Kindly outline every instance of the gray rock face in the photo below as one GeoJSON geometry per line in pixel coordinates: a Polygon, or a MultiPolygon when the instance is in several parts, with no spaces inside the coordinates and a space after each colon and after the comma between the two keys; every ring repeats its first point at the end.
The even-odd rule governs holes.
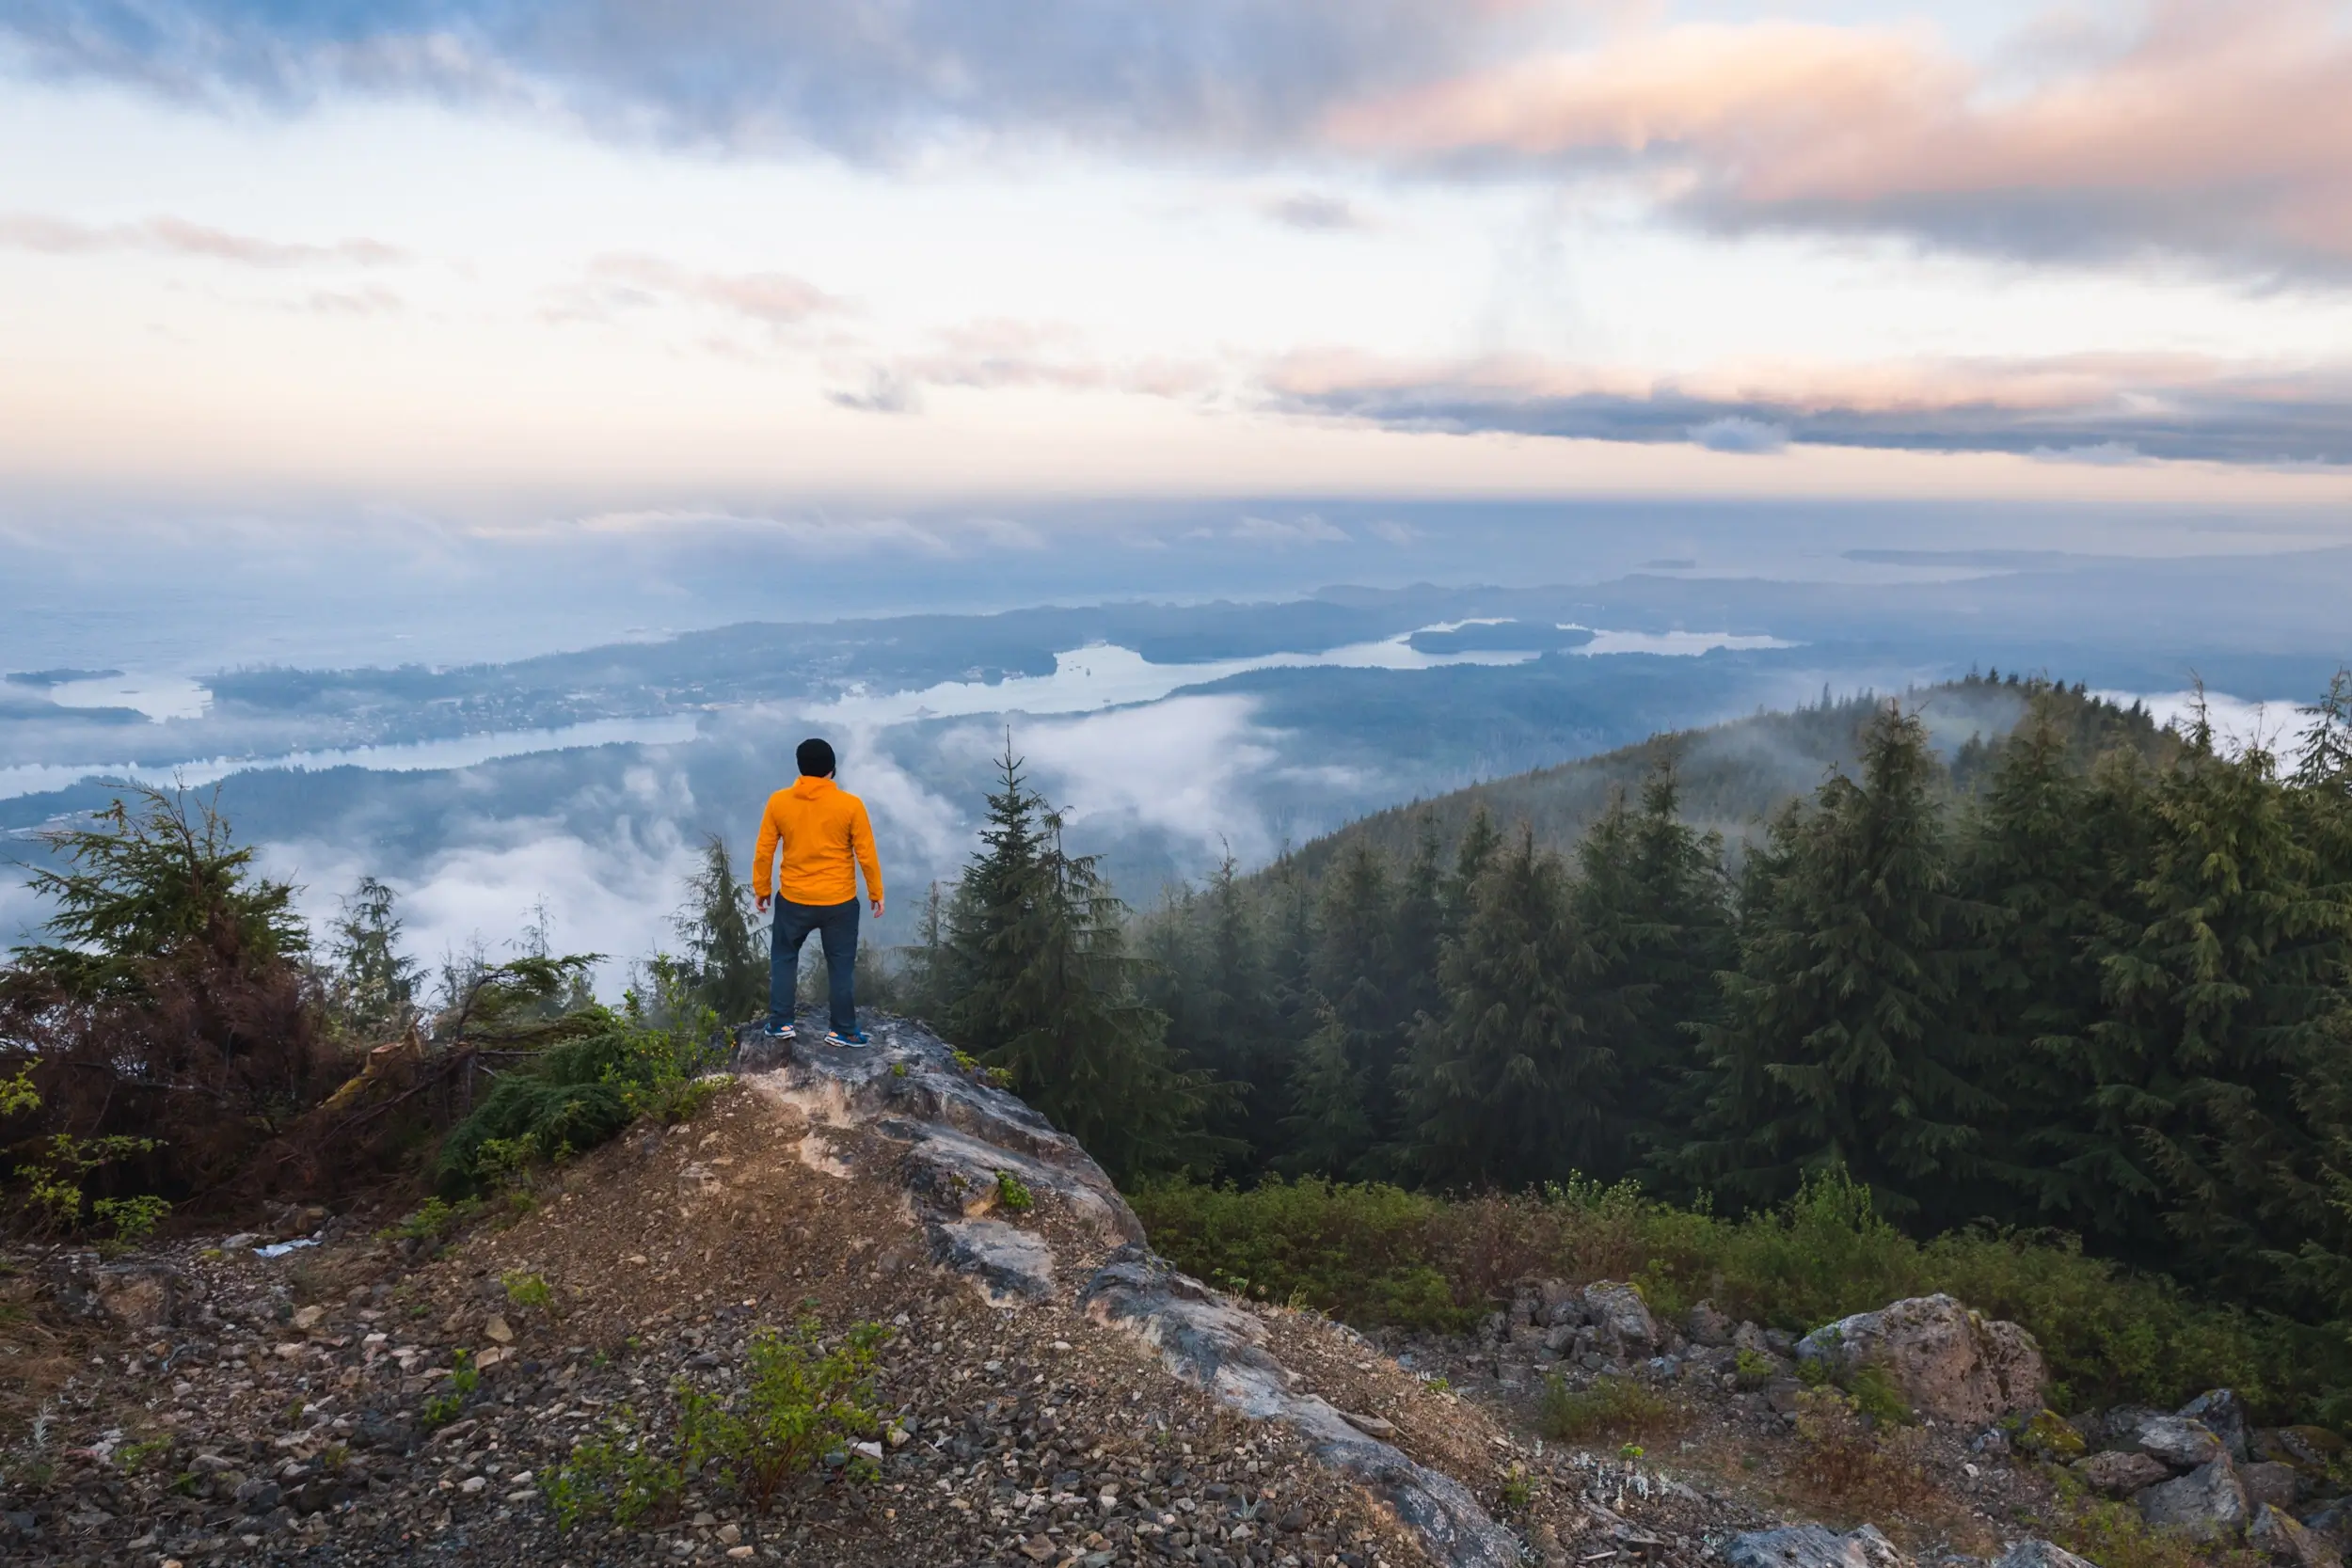
{"type": "Polygon", "coordinates": [[[2157,1460],[2175,1471],[2190,1470],[2207,1464],[2227,1452],[2220,1438],[2197,1420],[2178,1416],[2158,1416],[2144,1421],[2135,1435],[2136,1447],[2142,1452],[2157,1460]]]}
{"type": "Polygon", "coordinates": [[[2145,1521],[2152,1527],[2170,1530],[2205,1544],[2234,1539],[2245,1529],[2251,1513],[2246,1495],[2225,1453],[2185,1475],[2143,1490],[2136,1499],[2145,1521]]]}
{"type": "Polygon", "coordinates": [[[927,1227],[935,1262],[970,1277],[993,1306],[1006,1307],[1050,1298],[1056,1285],[1053,1251],[1041,1238],[1002,1221],[984,1220],[934,1222],[927,1227]]]}
{"type": "Polygon", "coordinates": [[[1693,1307],[1687,1315],[1684,1331],[1694,1344],[1712,1348],[1729,1346],[1737,1326],[1709,1302],[1702,1301],[1693,1307]]]}
{"type": "Polygon", "coordinates": [[[1935,1418],[1977,1426],[2007,1413],[2040,1410],[2047,1376],[2039,1348],[2029,1334],[2017,1324],[1985,1320],[1947,1294],[1901,1300],[1876,1311],[1856,1314],[1808,1335],[1795,1346],[1799,1360],[1822,1360],[1840,1375],[1868,1365],[1883,1368],[1915,1408],[1935,1418]]]}
{"type": "Polygon", "coordinates": [[[2161,1461],[2140,1452],[2104,1451],[2076,1462],[2070,1467],[2092,1489],[2114,1498],[2129,1496],[2168,1480],[2170,1472],[2161,1461]]]}
{"type": "Polygon", "coordinates": [[[1866,1525],[1843,1536],[1817,1524],[1738,1534],[1724,1549],[1729,1568],[1910,1568],[1910,1560],[1873,1527],[1866,1525]]]}
{"type": "MultiPolygon", "coordinates": [[[[870,1021],[871,1048],[848,1052],[803,1039],[772,1043],[746,1030],[738,1055],[750,1087],[805,1117],[812,1130],[802,1157],[827,1169],[849,1158],[869,1158],[870,1143],[818,1137],[817,1129],[853,1130],[878,1138],[928,1237],[935,1263],[965,1278],[995,1306],[1013,1309],[1052,1297],[1089,1273],[1078,1302],[1094,1321],[1136,1335],[1170,1372],[1253,1419],[1284,1421],[1304,1434],[1317,1458],[1367,1488],[1419,1535],[1432,1560],[1450,1568],[1517,1568],[1522,1554],[1518,1539],[1488,1516],[1470,1491],[1367,1432],[1321,1398],[1292,1394],[1290,1375],[1265,1348],[1266,1323],[1147,1252],[1140,1224],[1106,1176],[1081,1147],[1012,1095],[976,1081],[956,1065],[951,1048],[911,1021],[870,1021]],[[1081,1223],[1104,1251],[1089,1247],[1082,1260],[1058,1256],[1044,1233],[1008,1218],[1005,1174],[1081,1223]]],[[[1645,1327],[1649,1317],[1629,1287],[1614,1287],[1629,1296],[1645,1327]]],[[[1540,1294],[1531,1300],[1532,1316],[1548,1316],[1540,1294]]],[[[1588,1305],[1567,1297],[1581,1321],[1588,1305]]]]}
{"type": "Polygon", "coordinates": [[[2352,1498],[2339,1497],[2303,1514],[2300,1521],[2307,1528],[2340,1554],[2352,1544],[2352,1498]]]}
{"type": "Polygon", "coordinates": [[[1158,1352],[1168,1370],[1253,1418],[1283,1420],[1304,1433],[1319,1460],[1361,1483],[1418,1534],[1435,1560],[1460,1568],[1515,1568],[1522,1556],[1517,1538],[1487,1516],[1473,1496],[1453,1479],[1420,1465],[1385,1441],[1368,1434],[1319,1396],[1293,1394],[1284,1370],[1263,1347],[1264,1324],[1256,1315],[1224,1304],[1198,1281],[1178,1273],[1139,1245],[1123,1248],[1093,1276],[1081,1297],[1094,1321],[1129,1331],[1158,1352]]]}
{"type": "Polygon", "coordinates": [[[1616,1359],[1643,1359],[1648,1357],[1659,1341],[1659,1329],[1640,1293],[1629,1284],[1601,1280],[1587,1286],[1583,1293],[1583,1307],[1597,1333],[1597,1342],[1616,1359]]]}
{"type": "Polygon", "coordinates": [[[2282,1511],[2265,1504],[2259,1506],[2246,1536],[2248,1545],[2282,1568],[2341,1568],[2341,1557],[2333,1544],[2310,1530],[2282,1511]]]}
{"type": "Polygon", "coordinates": [[[2268,1504],[2282,1509],[2291,1508],[2303,1489],[2303,1477],[2292,1465],[2277,1462],[2260,1462],[2237,1466],[2239,1477],[2251,1503],[2258,1505],[2268,1504]]]}
{"type": "Polygon", "coordinates": [[[2097,1568],[2088,1560],[2043,1539],[2031,1539],[2019,1543],[1994,1562],[1993,1568],[2097,1568]]]}
{"type": "Polygon", "coordinates": [[[2249,1422],[2244,1403],[2232,1389],[2208,1390],[2183,1407],[2178,1413],[2182,1417],[2201,1422],[2219,1439],[2234,1463],[2242,1465],[2249,1459],[2249,1422]]]}

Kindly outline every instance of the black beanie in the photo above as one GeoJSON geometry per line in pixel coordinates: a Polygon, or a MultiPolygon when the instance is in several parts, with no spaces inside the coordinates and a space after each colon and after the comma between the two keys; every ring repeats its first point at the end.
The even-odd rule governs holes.
{"type": "Polygon", "coordinates": [[[836,761],[834,750],[825,739],[811,737],[801,742],[796,751],[796,763],[801,775],[808,777],[829,777],[836,771],[836,761]]]}

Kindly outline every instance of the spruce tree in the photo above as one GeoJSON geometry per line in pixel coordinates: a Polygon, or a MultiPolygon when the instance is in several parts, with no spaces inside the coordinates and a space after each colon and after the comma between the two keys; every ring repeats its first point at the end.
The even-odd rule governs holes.
{"type": "Polygon", "coordinates": [[[1439,1011],[1443,1006],[1443,989],[1439,971],[1447,924],[1445,902],[1447,892],[1435,816],[1422,814],[1413,853],[1400,874],[1391,942],[1394,961],[1390,1005],[1393,1015],[1408,1029],[1419,1017],[1439,1011]]]}
{"type": "Polygon", "coordinates": [[[1126,952],[1123,907],[1101,878],[1094,857],[1071,854],[1064,846],[1062,822],[1028,786],[1008,744],[980,850],[967,866],[949,922],[952,962],[962,989],[950,1014],[961,1039],[1009,1074],[1016,1090],[1119,1177],[1204,1160],[1219,1152],[1200,1131],[1204,1112],[1220,1091],[1205,1072],[1180,1070],[1169,1061],[1165,1037],[1168,1018],[1137,995],[1139,962],[1126,952]]]}
{"type": "Polygon", "coordinates": [[[1810,810],[1778,824],[1754,925],[1742,934],[1740,965],[1727,975],[1724,1020],[1705,1032],[1714,1081],[1708,1114],[1714,1134],[1692,1153],[1722,1187],[1755,1202],[1790,1196],[1806,1178],[1842,1167],[1869,1187],[1879,1211],[1900,1220],[1949,1220],[1948,1194],[1979,1174],[1982,1127],[2001,1107],[1976,1081],[1975,1041],[1957,1012],[1963,968],[1981,912],[1954,895],[1934,786],[1936,768],[1920,721],[1890,705],[1873,720],[1862,739],[1862,781],[1835,778],[1819,792],[1810,810]]]}
{"type": "Polygon", "coordinates": [[[685,973],[696,1002],[712,1009],[723,1022],[739,1022],[763,1016],[769,1000],[769,956],[760,941],[751,888],[739,879],[723,837],[707,835],[699,865],[688,880],[686,904],[671,922],[685,950],[685,973]]]}
{"type": "Polygon", "coordinates": [[[1988,911],[1981,958],[1964,1003],[1970,1026],[1985,1042],[1985,1085],[2011,1109],[1985,1130],[1983,1178],[2008,1196],[1979,1189],[1975,1201],[1989,1214],[2025,1224],[2062,1224],[2095,1234],[2124,1235],[2146,1213],[2151,1188],[2112,1166],[2100,1133],[2098,1053],[2088,1034],[2103,1014],[2102,974],[2096,952],[2107,915],[2126,897],[2143,852],[2147,821],[2142,777],[2132,757],[2119,752],[2087,774],[2047,699],[2042,697],[2019,731],[1994,748],[1985,792],[1961,829],[1956,872],[1963,894],[1988,911]]]}
{"type": "Polygon", "coordinates": [[[2335,1068],[2346,960],[2352,957],[2352,905],[2312,879],[2317,859],[2296,833],[2296,816],[2268,752],[2252,745],[2234,760],[2197,745],[2153,792],[2155,829],[2148,864],[2136,889],[2143,918],[2120,923],[2119,939],[2105,955],[2107,1015],[2089,1031],[2104,1055],[2098,1095],[2115,1162],[2162,1188],[2171,1239],[2188,1243],[2195,1270],[2242,1285],[2269,1279],[2310,1232],[2314,1205],[2305,1189],[2323,1152],[2303,1107],[2313,1078],[2335,1068]]]}
{"type": "Polygon", "coordinates": [[[1348,1031],[1327,1004],[1321,1008],[1318,1025],[1297,1051],[1291,1081],[1292,1114],[1281,1120],[1286,1145],[1276,1164],[1290,1174],[1344,1180],[1374,1144],[1375,1131],[1366,1108],[1365,1075],[1348,1052],[1348,1031]]]}
{"type": "Polygon", "coordinates": [[[1295,1121],[1331,1127],[1361,1120],[1366,1141],[1355,1148],[1330,1148],[1327,1174],[1337,1179],[1365,1179],[1387,1172],[1401,1124],[1395,1078],[1405,1036],[1393,995],[1395,915],[1393,893],[1387,863],[1378,851],[1359,842],[1346,852],[1323,884],[1308,972],[1320,1033],[1336,1027],[1347,1073],[1306,1075],[1303,1057],[1290,1087],[1295,1121]],[[1317,1098],[1343,1082],[1359,1101],[1360,1119],[1352,1108],[1320,1103],[1317,1098]]]}
{"type": "Polygon", "coordinates": [[[1592,1167],[1614,1146],[1617,1054],[1589,1020],[1598,959],[1579,926],[1566,867],[1555,854],[1538,849],[1526,829],[1473,885],[1468,920],[1444,957],[1447,1009],[1418,1025],[1407,1083],[1413,1164],[1435,1183],[1518,1186],[1562,1179],[1592,1167]]]}
{"type": "Polygon", "coordinates": [[[1705,1093],[1697,1029],[1715,1017],[1716,975],[1734,959],[1733,925],[1720,837],[1697,832],[1679,818],[1680,786],[1674,758],[1660,761],[1645,783],[1639,814],[1618,794],[1579,843],[1576,903],[1579,921],[1597,956],[1590,1011],[1617,1049],[1622,1078],[1613,1139],[1586,1170],[1613,1180],[1639,1163],[1654,1185],[1667,1180],[1659,1163],[1678,1148],[1705,1093]]]}
{"type": "Polygon", "coordinates": [[[395,897],[390,888],[372,876],[363,876],[353,894],[343,899],[327,942],[329,1007],[338,1027],[368,1042],[387,1040],[404,1034],[417,1019],[422,967],[400,949],[403,924],[394,912],[395,897]]]}

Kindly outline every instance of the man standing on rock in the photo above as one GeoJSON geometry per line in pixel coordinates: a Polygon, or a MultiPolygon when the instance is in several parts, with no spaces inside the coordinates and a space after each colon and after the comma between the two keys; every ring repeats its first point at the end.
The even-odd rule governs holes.
{"type": "Polygon", "coordinates": [[[857,1028],[853,986],[859,922],[857,870],[862,866],[874,919],[884,914],[883,886],[867,814],[862,800],[834,784],[835,755],[828,741],[810,737],[797,747],[798,780],[791,787],[775,792],[766,804],[755,851],[753,884],[759,911],[768,911],[774,894],[769,1039],[793,1037],[799,955],[809,933],[819,933],[827,964],[830,1025],[828,1044],[863,1048],[869,1038],[857,1028]],[[772,864],[781,847],[781,869],[772,864]]]}

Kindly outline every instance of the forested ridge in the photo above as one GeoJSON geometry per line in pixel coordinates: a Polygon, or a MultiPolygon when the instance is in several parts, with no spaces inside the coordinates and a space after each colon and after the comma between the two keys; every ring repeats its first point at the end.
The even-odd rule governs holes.
{"type": "MultiPolygon", "coordinates": [[[[2352,1319],[2352,684],[2343,678],[2274,743],[2230,751],[2201,722],[2178,735],[2063,685],[1981,677],[1943,689],[1959,701],[2015,697],[2015,726],[1939,752],[1929,733],[1933,697],[1823,705],[1795,721],[1853,759],[1733,839],[1690,821],[1691,777],[1671,736],[1587,770],[1605,784],[1603,803],[1571,843],[1475,800],[1420,807],[1244,877],[1232,863],[1122,927],[1092,904],[1095,960],[1130,1006],[1118,1051],[1022,1054],[1015,1074],[1052,1099],[1125,1081],[1157,1119],[1122,1164],[1240,1182],[1314,1177],[1466,1193],[1629,1178],[1653,1196],[1732,1212],[1781,1204],[1837,1172],[1859,1184],[1876,1212],[1922,1237],[1977,1225],[2041,1234],[2307,1323],[2352,1319]]],[[[985,849],[916,967],[977,1045],[987,1004],[970,979],[1010,950],[978,908],[1002,856],[985,849]]],[[[1024,786],[1009,753],[1001,821],[1024,786]]]]}

